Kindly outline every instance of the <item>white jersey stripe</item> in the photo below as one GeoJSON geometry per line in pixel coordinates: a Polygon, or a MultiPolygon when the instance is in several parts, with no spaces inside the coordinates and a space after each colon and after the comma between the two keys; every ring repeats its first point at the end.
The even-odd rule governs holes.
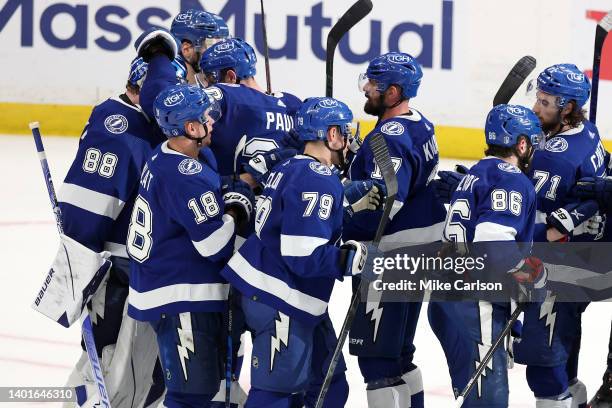
{"type": "Polygon", "coordinates": [[[162,287],[144,292],[139,292],[131,287],[129,289],[129,304],[142,311],[178,302],[220,301],[227,300],[229,291],[229,284],[215,283],[204,283],[202,284],[176,284],[162,287]]]}
{"type": "Polygon", "coordinates": [[[475,229],[474,235],[473,242],[494,241],[514,241],[517,234],[517,230],[512,227],[507,226],[491,222],[482,222],[477,225],[475,229]]]}
{"type": "Polygon", "coordinates": [[[233,217],[225,213],[222,218],[223,220],[223,225],[218,229],[206,238],[200,241],[192,241],[194,246],[203,257],[208,257],[216,254],[226,246],[234,235],[235,226],[233,217]]]}
{"type": "Polygon", "coordinates": [[[309,236],[302,236],[281,234],[280,241],[280,245],[281,255],[284,256],[301,257],[310,256],[318,246],[327,244],[330,240],[324,238],[309,236]]]}
{"type": "Polygon", "coordinates": [[[124,206],[125,202],[115,197],[88,189],[71,183],[64,183],[60,190],[59,197],[59,201],[65,203],[73,205],[77,207],[95,214],[108,217],[114,220],[118,217],[124,206]]]}
{"type": "Polygon", "coordinates": [[[255,268],[237,251],[227,264],[236,274],[251,286],[273,295],[291,306],[310,314],[314,316],[321,316],[327,311],[327,302],[304,293],[296,289],[292,288],[283,281],[275,277],[270,276],[255,268]]]}

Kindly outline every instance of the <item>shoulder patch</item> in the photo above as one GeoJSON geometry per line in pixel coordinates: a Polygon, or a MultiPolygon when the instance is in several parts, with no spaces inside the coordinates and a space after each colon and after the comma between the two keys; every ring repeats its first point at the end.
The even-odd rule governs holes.
{"type": "Polygon", "coordinates": [[[394,136],[396,135],[400,135],[404,133],[404,126],[400,123],[396,121],[392,121],[383,125],[380,130],[383,133],[394,136]]]}
{"type": "Polygon", "coordinates": [[[515,166],[509,163],[504,162],[500,162],[497,167],[501,170],[506,172],[513,173],[521,173],[521,170],[515,166]]]}
{"type": "Polygon", "coordinates": [[[551,152],[558,153],[563,152],[568,149],[568,143],[564,138],[560,137],[554,137],[546,142],[545,148],[546,150],[551,152]]]}
{"type": "Polygon", "coordinates": [[[106,129],[110,132],[114,134],[120,134],[126,131],[128,127],[128,121],[126,117],[120,114],[114,114],[116,115],[111,115],[107,117],[104,121],[104,125],[106,129]]]}
{"type": "Polygon", "coordinates": [[[211,97],[215,100],[219,100],[223,99],[223,95],[222,90],[215,86],[210,86],[208,87],[203,89],[206,94],[210,97],[211,97]]]}
{"type": "Polygon", "coordinates": [[[313,161],[309,163],[309,165],[310,169],[319,174],[328,176],[332,175],[332,172],[330,168],[318,162],[313,161]]]}
{"type": "Polygon", "coordinates": [[[178,166],[178,170],[183,174],[188,175],[192,175],[201,172],[202,166],[200,162],[192,158],[188,158],[181,161],[178,166]]]}

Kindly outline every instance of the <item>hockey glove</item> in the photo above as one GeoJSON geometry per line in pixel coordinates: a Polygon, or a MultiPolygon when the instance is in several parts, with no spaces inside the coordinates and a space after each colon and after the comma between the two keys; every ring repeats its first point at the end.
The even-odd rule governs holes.
{"type": "Polygon", "coordinates": [[[181,83],[186,83],[187,81],[187,71],[188,73],[187,67],[183,58],[179,57],[176,57],[172,62],[172,64],[175,69],[176,73],[176,77],[180,82],[181,83]]]}
{"type": "Polygon", "coordinates": [[[344,276],[354,276],[359,275],[360,278],[368,282],[373,282],[378,278],[378,274],[374,272],[374,265],[375,259],[384,257],[384,253],[371,244],[364,244],[350,239],[339,248],[345,251],[345,271],[344,276]]]}
{"type": "Polygon", "coordinates": [[[222,192],[226,210],[228,209],[232,209],[238,213],[237,225],[242,225],[249,222],[251,214],[253,210],[255,198],[253,193],[248,184],[241,180],[235,180],[230,176],[222,177],[222,192]]]}
{"type": "Polygon", "coordinates": [[[175,59],[178,53],[178,47],[177,42],[172,34],[168,30],[158,27],[151,27],[143,32],[137,39],[134,45],[138,56],[148,63],[156,54],[160,53],[166,55],[171,61],[175,59]]]}
{"type": "Polygon", "coordinates": [[[435,179],[430,183],[434,186],[436,197],[437,195],[439,201],[443,203],[450,203],[451,198],[459,183],[467,173],[469,170],[466,166],[460,165],[455,165],[455,171],[439,171],[438,173],[439,179],[435,179]]]}
{"type": "Polygon", "coordinates": [[[345,222],[349,221],[355,213],[368,210],[373,211],[380,209],[383,202],[386,191],[385,186],[370,180],[351,181],[344,186],[344,208],[345,222]]]}
{"type": "Polygon", "coordinates": [[[596,200],[604,211],[608,213],[612,212],[612,177],[598,178],[590,177],[586,177],[580,179],[572,189],[572,195],[583,200],[596,200]]]}
{"type": "Polygon", "coordinates": [[[529,256],[523,260],[522,264],[511,275],[518,284],[519,292],[517,297],[519,302],[529,302],[540,301],[544,299],[546,290],[545,291],[548,275],[547,269],[539,258],[533,256],[529,256]]]}
{"type": "Polygon", "coordinates": [[[295,130],[291,129],[283,136],[280,142],[281,148],[288,149],[293,149],[299,152],[303,152],[305,143],[304,142],[299,135],[295,130]]]}
{"type": "Polygon", "coordinates": [[[259,154],[250,159],[248,163],[243,166],[243,170],[253,176],[258,183],[263,184],[270,170],[278,163],[296,155],[297,151],[294,149],[277,149],[261,154],[259,154]]]}
{"type": "MultiPolygon", "coordinates": [[[[597,215],[599,208],[597,202],[592,200],[582,202],[569,204],[552,212],[547,218],[547,225],[556,229],[564,235],[569,235],[582,224],[589,221],[588,220],[592,217],[597,215]]],[[[582,226],[581,230],[575,231],[582,233],[587,232],[586,226],[582,226]]]]}
{"type": "Polygon", "coordinates": [[[130,71],[128,81],[132,86],[136,86],[140,87],[147,73],[148,69],[148,63],[144,62],[143,58],[137,58],[130,64],[130,71]]]}

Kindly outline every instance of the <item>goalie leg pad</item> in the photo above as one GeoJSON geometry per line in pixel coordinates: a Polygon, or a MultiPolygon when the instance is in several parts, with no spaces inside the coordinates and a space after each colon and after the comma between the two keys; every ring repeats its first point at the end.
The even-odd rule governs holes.
{"type": "Polygon", "coordinates": [[[60,239],[60,245],[57,252],[56,257],[39,290],[32,306],[37,311],[66,327],[68,327],[79,319],[85,306],[103,281],[107,278],[111,263],[107,258],[111,257],[109,252],[96,253],[68,236],[61,234],[60,239]]]}

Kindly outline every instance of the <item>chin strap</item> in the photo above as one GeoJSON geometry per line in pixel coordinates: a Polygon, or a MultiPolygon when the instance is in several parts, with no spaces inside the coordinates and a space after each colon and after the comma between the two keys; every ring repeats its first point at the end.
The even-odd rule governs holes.
{"type": "Polygon", "coordinates": [[[202,144],[203,140],[207,138],[209,135],[208,126],[207,128],[206,124],[203,124],[205,130],[205,134],[204,136],[199,138],[190,136],[185,134],[184,136],[190,140],[195,141],[196,141],[198,147],[200,147],[202,144]]]}

